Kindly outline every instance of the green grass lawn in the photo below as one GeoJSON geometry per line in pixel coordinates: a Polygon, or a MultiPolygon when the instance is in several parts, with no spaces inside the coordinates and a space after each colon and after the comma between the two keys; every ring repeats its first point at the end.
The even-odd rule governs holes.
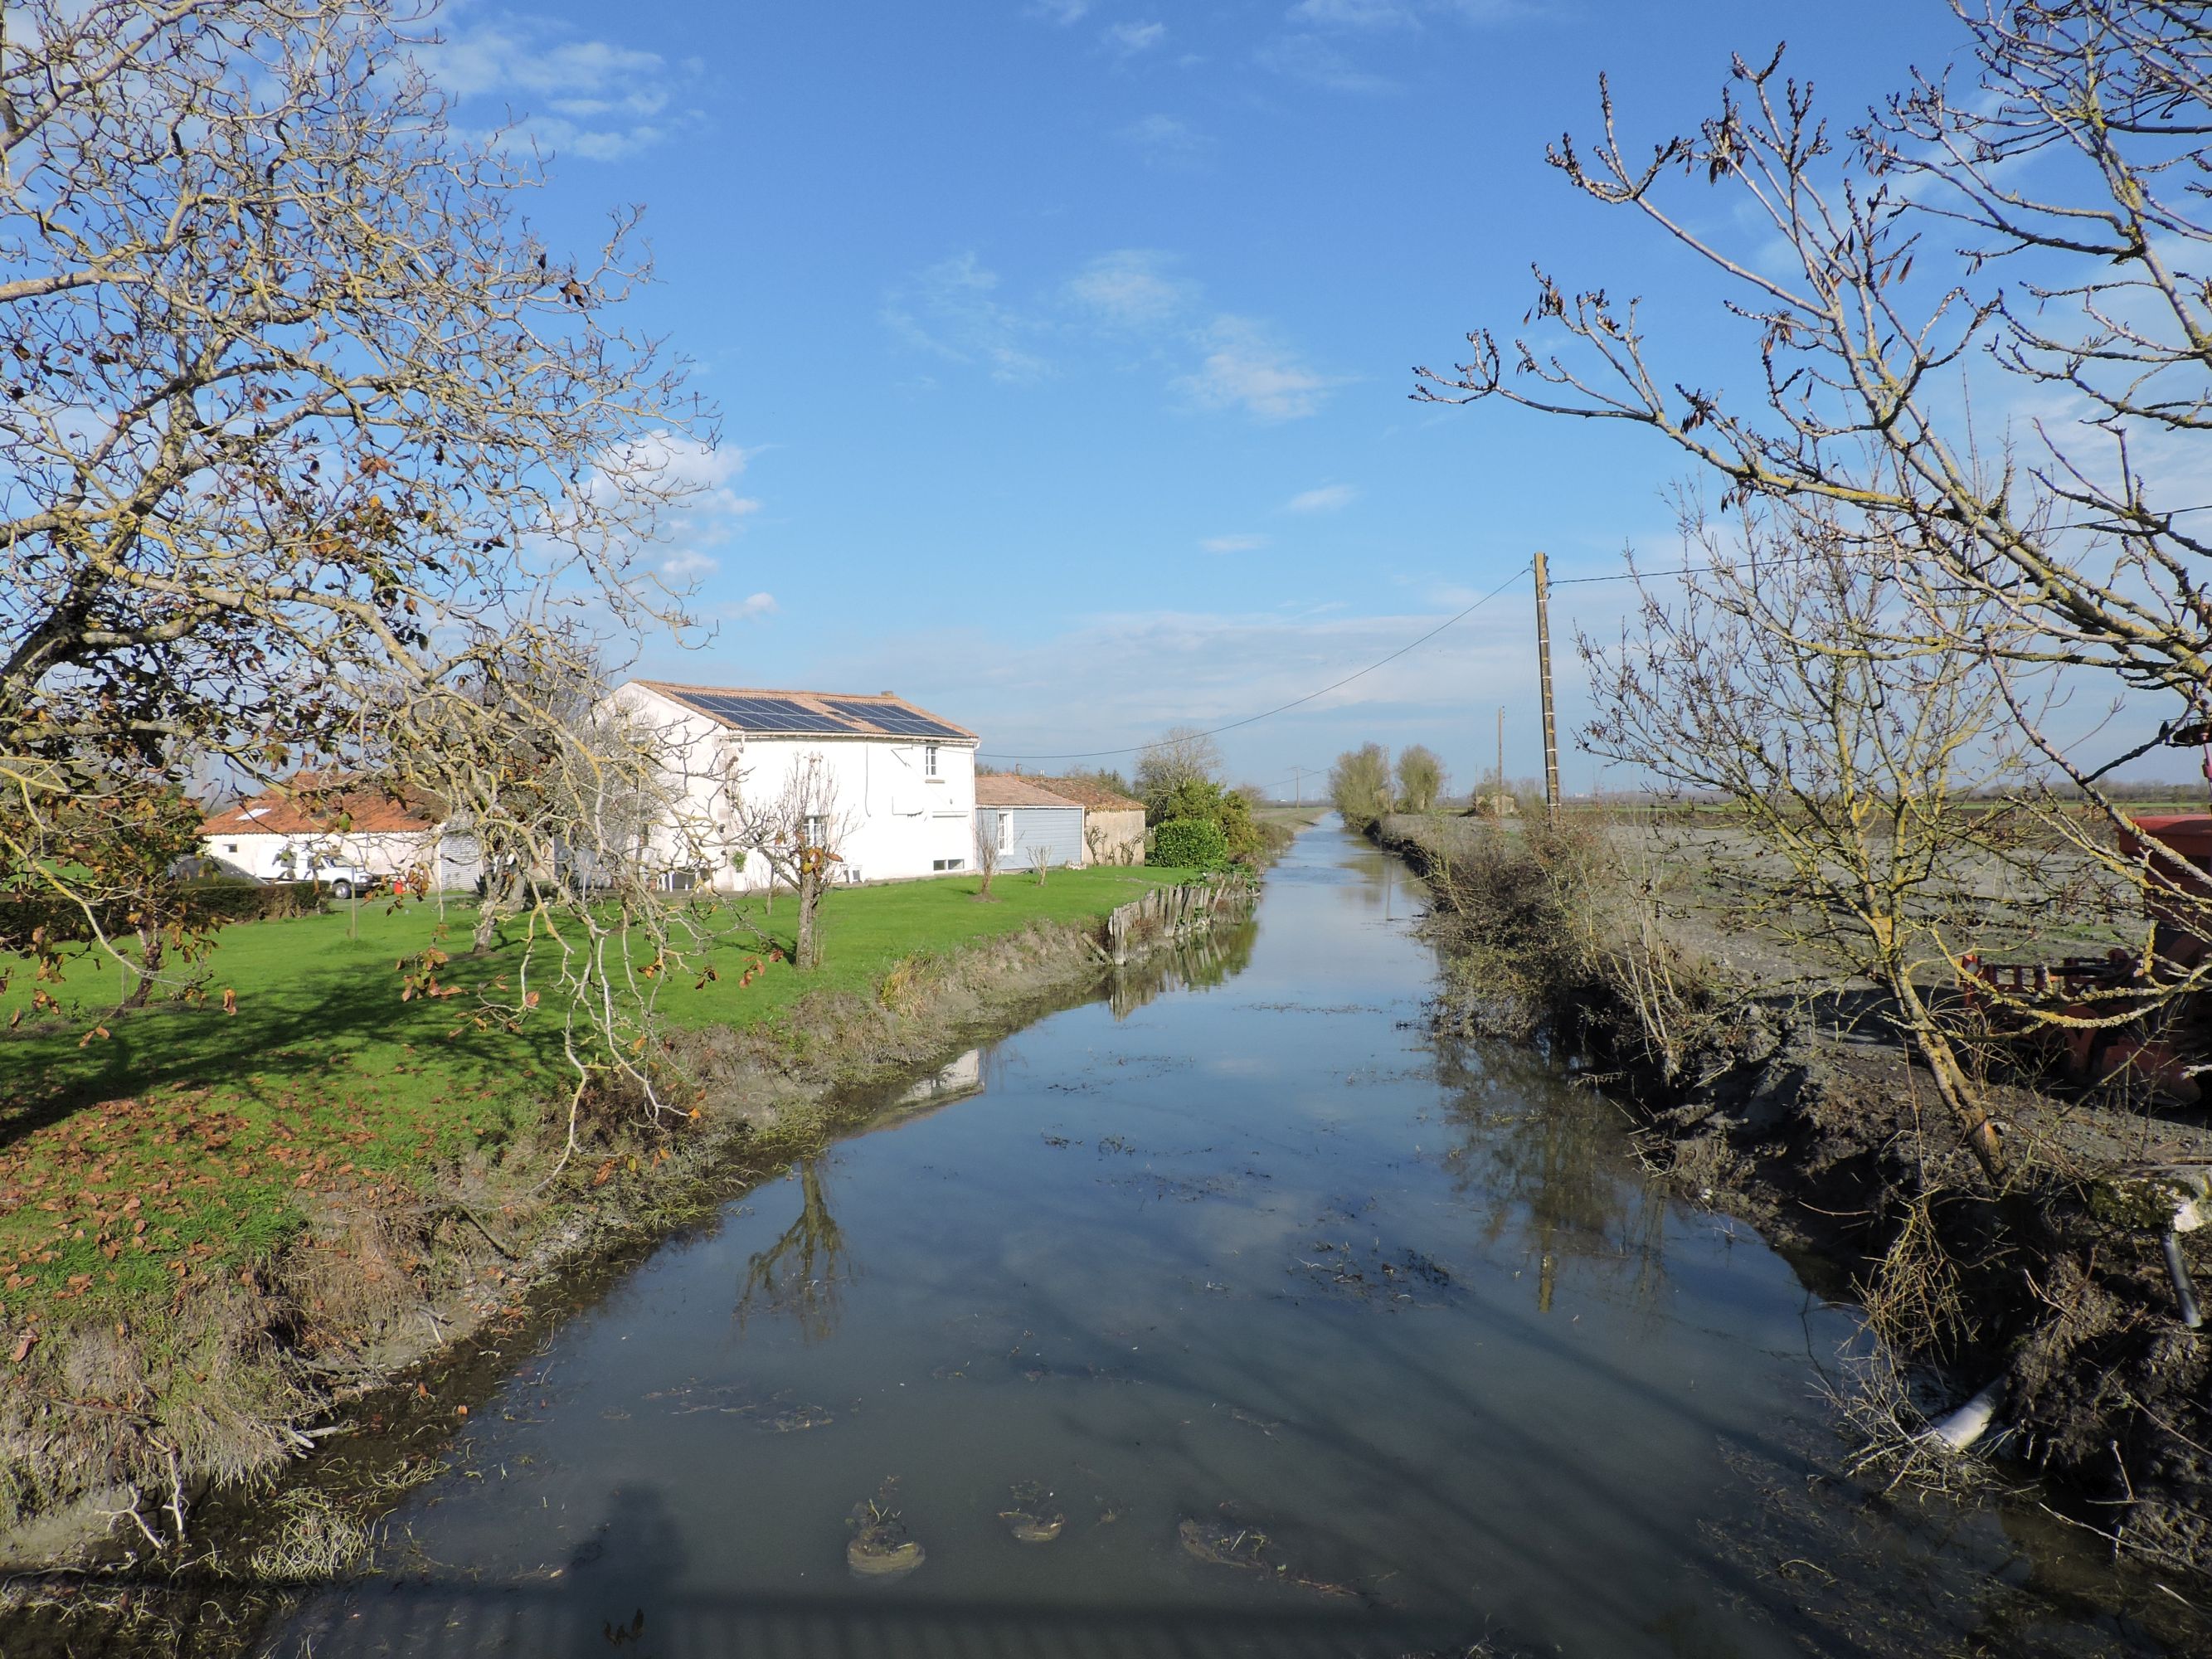
{"type": "MultiPolygon", "coordinates": [[[[397,963],[434,945],[453,956],[441,978],[465,989],[514,969],[520,926],[489,957],[467,957],[473,902],[449,902],[443,927],[435,901],[232,926],[197,969],[207,999],[114,1014],[129,978],[111,959],[81,954],[56,988],[63,1014],[33,1021],[29,964],[17,962],[0,999],[0,1021],[22,1010],[26,1025],[0,1040],[0,1316],[52,1299],[127,1300],[168,1292],[183,1276],[239,1271],[298,1228],[308,1201],[351,1182],[396,1190],[421,1184],[437,1166],[538,1122],[569,1087],[552,1017],[516,1032],[478,1030],[466,1014],[467,996],[402,1002],[397,963]],[[224,1012],[223,990],[236,992],[236,1012],[224,1012]]],[[[714,952],[720,976],[698,990],[684,976],[662,991],[660,1011],[674,1026],[775,1024],[801,997],[821,988],[866,993],[898,961],[1046,921],[1090,919],[1187,873],[1140,867],[1054,872],[1041,888],[1029,873],[1001,873],[988,904],[976,900],[973,876],[830,892],[823,902],[823,963],[807,975],[770,961],[747,987],[740,972],[757,952],[732,941],[714,952]]],[[[764,923],[787,939],[796,906],[786,896],[764,923]]]]}

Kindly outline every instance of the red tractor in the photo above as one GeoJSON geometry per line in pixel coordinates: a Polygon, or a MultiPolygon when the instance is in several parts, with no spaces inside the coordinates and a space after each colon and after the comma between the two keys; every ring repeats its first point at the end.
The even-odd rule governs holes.
{"type": "Polygon", "coordinates": [[[2147,948],[2140,953],[2116,948],[2103,956],[2066,957],[2057,964],[1984,963],[1976,953],[1962,957],[1963,987],[1971,1002],[1996,1015],[2026,1005],[2054,1017],[2039,1029],[2055,1059],[2071,1079],[2087,1085],[2106,1082],[2124,1073],[2188,1101],[2205,1097],[2195,1071],[2212,1063],[2212,996],[2200,989],[2173,989],[2202,974],[2212,952],[2212,811],[2142,816],[2127,821],[2116,842],[2124,858],[2147,860],[2146,920],[2150,925],[2147,948]]]}

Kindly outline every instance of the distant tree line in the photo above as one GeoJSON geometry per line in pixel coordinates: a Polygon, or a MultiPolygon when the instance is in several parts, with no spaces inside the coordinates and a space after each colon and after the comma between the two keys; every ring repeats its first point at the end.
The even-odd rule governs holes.
{"type": "Polygon", "coordinates": [[[1362,830],[1390,812],[1428,813],[1437,811],[1443,803],[1447,775],[1440,758],[1425,745],[1411,744],[1393,758],[1384,745],[1371,742],[1339,755],[1329,773],[1330,799],[1349,827],[1362,830]]]}

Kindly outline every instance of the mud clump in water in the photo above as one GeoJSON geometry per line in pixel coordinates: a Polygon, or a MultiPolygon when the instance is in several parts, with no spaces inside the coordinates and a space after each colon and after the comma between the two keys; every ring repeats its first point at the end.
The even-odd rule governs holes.
{"type": "Polygon", "coordinates": [[[1014,1506],[998,1514],[1013,1538],[1025,1544],[1045,1544],[1059,1537],[1065,1525],[1065,1515],[1048,1503],[1054,1494],[1033,1483],[1022,1483],[1011,1489],[1014,1506]]]}
{"type": "Polygon", "coordinates": [[[847,1516],[854,1534],[845,1551],[848,1565],[856,1575],[872,1577],[897,1577],[919,1569],[927,1557],[921,1543],[911,1537],[896,1504],[896,1478],[886,1479],[875,1498],[858,1503],[847,1516]]]}
{"type": "Polygon", "coordinates": [[[1265,1534],[1224,1518],[1186,1519],[1178,1523],[1178,1543],[1187,1553],[1208,1565],[1244,1570],[1267,1571],[1270,1565],[1264,1558],[1268,1540],[1265,1534]]]}

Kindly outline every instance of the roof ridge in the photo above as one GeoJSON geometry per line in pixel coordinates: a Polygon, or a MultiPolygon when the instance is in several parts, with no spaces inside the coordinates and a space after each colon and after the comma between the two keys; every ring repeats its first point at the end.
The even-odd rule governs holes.
{"type": "Polygon", "coordinates": [[[877,702],[895,702],[915,708],[921,707],[896,693],[865,693],[835,690],[819,690],[760,686],[729,686],[654,680],[640,678],[629,682],[657,690],[730,696],[826,698],[877,702]]]}

